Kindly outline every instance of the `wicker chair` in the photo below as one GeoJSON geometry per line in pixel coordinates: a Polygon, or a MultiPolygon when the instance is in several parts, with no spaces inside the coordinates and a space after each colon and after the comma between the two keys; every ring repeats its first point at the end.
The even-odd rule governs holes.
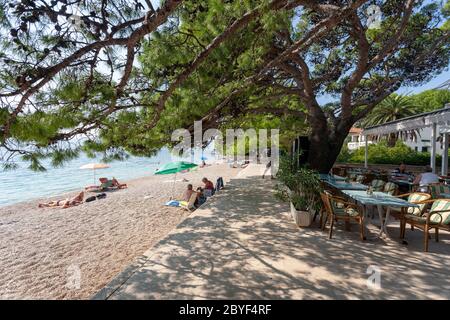
{"type": "Polygon", "coordinates": [[[327,221],[330,220],[330,224],[329,239],[333,238],[332,237],[333,227],[335,221],[342,220],[349,224],[352,221],[357,222],[360,226],[360,236],[361,240],[365,240],[364,231],[363,215],[359,207],[352,203],[347,202],[343,199],[338,197],[333,196],[327,192],[322,192],[321,195],[326,214],[327,214],[323,222],[323,228],[324,230],[327,221]]]}
{"type": "Polygon", "coordinates": [[[384,189],[384,185],[385,187],[386,182],[382,180],[380,180],[376,179],[372,181],[371,185],[374,191],[382,192],[384,189]]]}
{"type": "Polygon", "coordinates": [[[406,231],[406,224],[410,224],[412,228],[416,227],[424,232],[424,251],[428,253],[429,241],[429,232],[431,229],[435,229],[435,239],[437,243],[439,240],[439,230],[442,229],[450,231],[450,199],[436,199],[424,201],[424,203],[432,203],[431,209],[424,214],[425,215],[419,216],[408,214],[404,215],[401,224],[401,237],[404,238],[406,231]]]}
{"type": "Polygon", "coordinates": [[[448,185],[440,184],[432,184],[428,186],[428,190],[432,197],[432,199],[437,199],[442,198],[439,196],[443,193],[450,194],[450,186],[448,185]]]}
{"type": "MultiPolygon", "coordinates": [[[[421,217],[425,211],[427,204],[426,200],[427,201],[431,199],[431,195],[427,193],[413,192],[415,193],[410,193],[396,196],[396,197],[401,198],[407,198],[407,201],[411,203],[418,204],[419,206],[418,208],[410,207],[407,209],[406,213],[412,215],[419,217],[421,217]]],[[[391,208],[391,215],[397,219],[402,219],[403,217],[402,211],[398,208],[391,208]]]]}
{"type": "Polygon", "coordinates": [[[392,182],[388,182],[384,185],[383,192],[388,194],[394,196],[398,193],[399,186],[396,184],[392,182]]]}
{"type": "Polygon", "coordinates": [[[365,175],[357,175],[356,178],[356,182],[358,183],[362,183],[360,184],[364,183],[364,182],[366,179],[365,175]]]}

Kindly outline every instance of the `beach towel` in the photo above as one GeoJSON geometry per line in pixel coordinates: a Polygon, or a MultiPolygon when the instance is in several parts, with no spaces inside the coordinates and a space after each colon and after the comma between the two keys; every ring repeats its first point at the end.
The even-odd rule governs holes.
{"type": "Polygon", "coordinates": [[[169,200],[171,201],[169,201],[165,204],[166,206],[179,207],[184,205],[185,206],[189,203],[185,201],[169,200]]]}
{"type": "Polygon", "coordinates": [[[180,205],[179,201],[173,200],[168,201],[165,205],[167,206],[171,206],[176,207],[180,206],[180,205]]]}

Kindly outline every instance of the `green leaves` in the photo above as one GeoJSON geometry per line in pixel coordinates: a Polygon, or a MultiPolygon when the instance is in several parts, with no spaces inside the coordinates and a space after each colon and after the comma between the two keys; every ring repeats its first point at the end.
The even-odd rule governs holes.
{"type": "Polygon", "coordinates": [[[298,158],[299,154],[292,155],[286,154],[288,155],[282,155],[280,159],[279,169],[277,173],[277,179],[284,185],[277,185],[277,195],[283,200],[287,200],[292,202],[297,210],[305,211],[316,210],[320,209],[320,193],[322,190],[319,176],[316,172],[305,167],[298,167],[297,162],[293,160],[298,158]],[[288,192],[285,187],[289,188],[288,192]]]}
{"type": "MultiPolygon", "coordinates": [[[[382,140],[377,143],[369,145],[368,154],[368,162],[371,164],[393,164],[398,165],[402,163],[409,165],[428,165],[430,161],[430,153],[414,151],[401,141],[397,141],[394,147],[389,147],[386,140],[382,140]]],[[[364,163],[365,152],[363,147],[350,153],[347,148],[343,148],[337,160],[339,163],[364,163]]],[[[441,159],[441,155],[437,155],[437,162],[440,163],[441,159]]]]}
{"type": "Polygon", "coordinates": [[[450,90],[428,90],[418,94],[411,96],[413,103],[418,106],[421,112],[427,112],[442,108],[448,103],[450,103],[450,90]]]}

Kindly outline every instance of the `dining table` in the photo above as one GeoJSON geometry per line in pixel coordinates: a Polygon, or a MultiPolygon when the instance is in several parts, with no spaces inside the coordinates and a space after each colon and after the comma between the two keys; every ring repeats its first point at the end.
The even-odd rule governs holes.
{"type": "Polygon", "coordinates": [[[347,178],[337,175],[333,174],[319,174],[319,176],[320,180],[325,181],[330,180],[341,181],[345,181],[347,178]]]}
{"type": "Polygon", "coordinates": [[[338,190],[358,190],[362,191],[368,189],[368,186],[365,185],[360,183],[354,182],[348,182],[344,180],[338,180],[328,179],[330,180],[325,180],[323,181],[331,187],[338,190]]]}
{"type": "MultiPolygon", "coordinates": [[[[382,192],[373,192],[373,194],[369,194],[365,191],[355,190],[341,190],[341,192],[365,208],[370,207],[376,207],[379,215],[380,223],[380,230],[379,237],[382,237],[383,235],[388,236],[387,230],[387,226],[389,219],[390,212],[391,208],[408,208],[412,207],[416,208],[419,207],[418,205],[382,192]],[[383,216],[384,212],[383,207],[387,207],[385,220],[383,223],[383,216]]],[[[367,219],[363,219],[364,221],[367,219]]]]}

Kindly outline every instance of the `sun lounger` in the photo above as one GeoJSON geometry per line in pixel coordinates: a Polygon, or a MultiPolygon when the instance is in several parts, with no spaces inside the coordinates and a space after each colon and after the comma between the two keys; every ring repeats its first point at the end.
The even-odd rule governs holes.
{"type": "Polygon", "coordinates": [[[197,193],[193,193],[190,198],[189,201],[190,202],[184,203],[180,202],[180,206],[185,209],[191,211],[191,210],[195,210],[195,202],[197,198],[197,193]]]}
{"type": "Polygon", "coordinates": [[[114,178],[110,180],[111,179],[104,178],[100,178],[101,185],[97,186],[90,186],[85,188],[86,191],[93,192],[99,192],[108,191],[126,188],[128,186],[125,184],[121,184],[114,178]]]}

